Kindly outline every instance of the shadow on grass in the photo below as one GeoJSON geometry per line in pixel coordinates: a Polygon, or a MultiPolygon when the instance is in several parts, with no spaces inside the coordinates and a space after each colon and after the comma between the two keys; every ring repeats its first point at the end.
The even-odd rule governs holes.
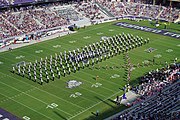
{"type": "Polygon", "coordinates": [[[109,101],[115,104],[117,104],[117,102],[111,99],[108,99],[109,101]]]}
{"type": "Polygon", "coordinates": [[[63,116],[58,113],[59,112],[54,111],[53,112],[62,119],[64,120],[68,120],[63,116]]]}
{"type": "Polygon", "coordinates": [[[106,111],[102,113],[100,111],[98,116],[96,116],[95,111],[91,112],[91,116],[83,120],[102,120],[111,116],[127,108],[126,106],[122,105],[118,106],[114,106],[114,108],[109,109],[106,111]]]}
{"type": "Polygon", "coordinates": [[[100,98],[96,96],[95,98],[101,101],[111,107],[113,108],[116,107],[112,105],[105,101],[104,101],[100,98]]]}

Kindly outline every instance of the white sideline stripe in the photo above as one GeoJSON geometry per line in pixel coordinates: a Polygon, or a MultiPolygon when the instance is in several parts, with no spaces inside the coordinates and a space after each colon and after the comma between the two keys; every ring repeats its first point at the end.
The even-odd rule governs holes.
{"type": "MultiPolygon", "coordinates": [[[[80,108],[84,109],[84,108],[78,105],[68,101],[59,97],[55,95],[40,89],[37,87],[35,87],[30,84],[28,84],[24,82],[21,81],[19,81],[28,85],[30,85],[35,88],[36,88],[41,91],[45,92],[50,95],[52,96],[56,96],[54,97],[58,98],[63,101],[67,102],[80,108]]],[[[12,78],[15,79],[17,79],[10,76],[11,75],[5,75],[10,77],[12,78]]],[[[1,72],[0,72],[0,73],[5,74],[1,72]]],[[[34,54],[34,56],[35,56],[35,55],[34,54]]],[[[37,56],[36,55],[36,57],[37,57],[37,56]]]]}
{"type": "MultiPolygon", "coordinates": [[[[106,82],[108,82],[117,86],[118,85],[114,83],[106,80],[106,82]]],[[[73,46],[65,43],[62,44],[66,44],[64,45],[68,46],[72,47],[73,46]]],[[[47,49],[46,47],[45,49],[47,49]]],[[[110,63],[112,63],[111,61],[110,63]]],[[[104,78],[103,80],[105,80],[104,78]]],[[[44,48],[44,47],[43,46],[43,48],[44,48]]],[[[53,51],[54,51],[54,50],[53,49],[53,51]]],[[[22,51],[21,50],[21,52],[22,52],[22,51]]],[[[101,79],[102,79],[102,78],[101,77],[101,79]]],[[[105,87],[104,86],[104,88],[105,88],[105,87]]]]}
{"type": "Polygon", "coordinates": [[[90,109],[99,104],[112,97],[118,93],[121,91],[119,91],[109,97],[105,99],[104,100],[97,103],[89,107],[87,108],[89,109],[86,109],[75,115],[67,119],[70,120],[75,117],[81,114],[90,109]]]}
{"type": "MultiPolygon", "coordinates": [[[[13,77],[9,75],[6,75],[14,79],[16,79],[20,82],[28,85],[35,88],[40,91],[44,92],[50,95],[60,99],[61,100],[65,102],[67,102],[71,104],[84,109],[83,107],[79,106],[78,105],[63,99],[53,94],[46,91],[42,90],[37,87],[31,85],[31,84],[21,81],[20,81],[16,78],[13,77]]],[[[0,72],[0,73],[5,74],[1,72],[0,72]]],[[[41,87],[41,86],[40,85],[40,87],[41,87]]],[[[72,116],[72,115],[71,114],[71,116],[72,116]]]]}
{"type": "MultiPolygon", "coordinates": [[[[84,31],[78,32],[76,34],[72,34],[74,35],[81,34],[87,32],[88,34],[88,31],[91,31],[102,28],[107,26],[107,23],[106,25],[98,27],[96,27],[92,29],[84,31]]],[[[47,42],[46,42],[42,41],[42,42],[47,44],[48,41],[49,43],[49,40],[56,39],[54,38],[47,40],[47,42]]],[[[25,48],[29,48],[29,44],[28,46],[23,47],[19,47],[21,48],[21,50],[25,48]]],[[[7,53],[8,52],[4,52],[2,53],[0,54],[2,55],[7,53]]],[[[35,44],[30,44],[33,45],[37,45],[35,44]]],[[[108,25],[111,24],[110,22],[108,25]]],[[[68,36],[67,34],[65,37],[68,36]]],[[[57,52],[56,50],[55,52],[57,52]]],[[[38,43],[37,42],[37,44],[38,44],[38,43]]],[[[48,44],[48,45],[49,45],[50,44],[48,44]]],[[[52,45],[52,44],[51,43],[51,45],[52,45]]],[[[41,47],[42,47],[42,46],[41,45],[41,47]]],[[[47,48],[46,47],[46,49],[47,49],[47,48]]],[[[51,50],[52,50],[52,49],[51,48],[51,50]]],[[[54,50],[53,49],[53,51],[54,51],[54,50]]]]}
{"type": "MultiPolygon", "coordinates": [[[[37,100],[45,104],[45,105],[49,105],[49,104],[39,99],[28,94],[19,90],[16,88],[6,84],[7,83],[4,83],[0,81],[0,83],[1,83],[11,88],[24,94],[37,100]]],[[[58,109],[58,110],[67,114],[71,116],[73,116],[71,114],[64,111],[60,109],[58,109]]]]}
{"type": "MultiPolygon", "coordinates": [[[[78,105],[68,101],[53,94],[46,91],[42,90],[37,87],[32,86],[35,88],[38,90],[46,93],[59,99],[65,102],[67,102],[80,108],[83,108],[84,110],[84,108],[78,105]]],[[[29,84],[25,82],[20,81],[18,82],[24,83],[31,86],[33,85],[29,84]]],[[[11,77],[11,76],[10,75],[10,77],[11,77]]],[[[72,116],[72,115],[71,114],[71,116],[72,116]]]]}
{"type": "MultiPolygon", "coordinates": [[[[103,88],[108,90],[112,92],[115,92],[105,87],[101,86],[103,88]]],[[[32,54],[33,56],[37,57],[41,58],[40,57],[32,54]]],[[[87,81],[88,82],[92,84],[94,83],[87,81]]],[[[113,84],[117,86],[117,84],[113,83],[113,84]]],[[[23,53],[25,52],[19,51],[23,53]]],[[[88,74],[92,76],[94,75],[88,74]]],[[[104,80],[106,81],[107,80],[103,79],[104,80]]],[[[85,73],[84,71],[83,73],[85,73]]],[[[111,81],[110,83],[112,83],[111,81]]],[[[69,102],[68,100],[67,102],[69,102]]],[[[74,105],[76,105],[75,103],[74,105]]],[[[69,46],[70,46],[70,45],[69,44],[69,46]]],[[[47,48],[46,47],[46,49],[47,49],[47,48]]],[[[54,50],[53,49],[53,51],[54,51],[54,50]]],[[[26,54],[27,54],[27,53],[26,52],[26,54]]],[[[25,57],[25,59],[26,59],[26,58],[25,57]]],[[[81,72],[82,72],[82,71],[81,70],[81,72]]],[[[87,73],[86,72],[86,74],[87,74],[87,73]]],[[[101,79],[102,79],[102,78],[101,77],[101,79]]],[[[85,81],[86,81],[86,80],[85,79],[85,81]]],[[[107,82],[108,82],[109,81],[107,81],[107,82]]],[[[100,94],[99,93],[99,95],[100,95],[100,94]]],[[[101,94],[101,96],[102,96],[102,95],[101,94]]],[[[105,96],[104,95],[104,97],[105,97],[105,96]]],[[[62,99],[62,98],[61,97],[61,99],[62,99]]],[[[66,101],[66,100],[65,99],[65,101],[66,101]]],[[[71,102],[70,101],[70,103],[71,103],[71,102]]],[[[72,102],[72,104],[73,104],[73,103],[72,102]]],[[[79,107],[80,107],[80,106],[79,105],[79,107]]],[[[81,108],[82,108],[82,107],[81,106],[81,108]]]]}
{"type": "MultiPolygon", "coordinates": [[[[113,91],[105,87],[103,87],[103,88],[113,92],[113,91]]],[[[73,104],[76,106],[77,106],[79,105],[73,104]]],[[[19,51],[23,53],[25,52],[19,51]]],[[[73,103],[70,102],[72,105],[73,103]]],[[[80,106],[79,106],[79,107],[84,108],[80,106]]],[[[34,56],[35,56],[35,55],[31,54],[34,56]]],[[[89,82],[89,83],[93,84],[90,82],[89,82]]],[[[39,90],[43,91],[40,89],[39,89],[39,90]]],[[[65,100],[63,98],[64,102],[65,100]]],[[[36,88],[38,89],[37,86],[36,88]]],[[[54,96],[53,93],[52,95],[54,96]]],[[[70,101],[66,101],[67,102],[68,102],[70,101]]],[[[45,49],[47,49],[46,47],[45,49]]],[[[52,51],[54,51],[53,49],[52,51]]],[[[61,97],[60,99],[62,99],[61,97]]],[[[67,45],[67,44],[66,43],[66,45],[67,45]]],[[[69,44],[69,46],[70,46],[70,45],[69,44]]],[[[43,48],[44,48],[44,47],[43,46],[43,48]]],[[[26,52],[26,54],[27,54],[27,53],[26,52]]],[[[36,56],[36,57],[37,57],[38,56],[36,56]]],[[[25,59],[26,59],[26,58],[25,57],[25,59]]],[[[90,74],[89,73],[89,75],[90,75],[90,74]]],[[[92,75],[91,74],[91,76],[92,76],[92,75]]],[[[102,78],[101,77],[101,79],[102,79],[102,78]]],[[[88,81],[87,80],[87,82],[88,82],[88,81]]],[[[23,81],[23,83],[24,83],[24,82],[23,81]]],[[[115,83],[114,82],[114,84],[115,84],[115,83]]],[[[33,87],[34,87],[34,86],[33,85],[33,87]]],[[[86,90],[87,90],[87,89],[86,88],[86,90]]],[[[99,93],[99,95],[100,95],[100,94],[99,93]]],[[[102,95],[101,94],[101,96],[102,96],[102,95]]],[[[57,97],[57,96],[56,95],[56,97],[57,97]]],[[[105,97],[105,96],[104,95],[104,97],[105,97]]],[[[58,96],[58,98],[59,98],[59,97],[58,96]]]]}
{"type": "MultiPolygon", "coordinates": [[[[47,49],[47,48],[41,46],[42,48],[45,48],[46,50],[51,50],[57,52],[58,52],[52,49],[47,49]]],[[[49,93],[36,87],[35,88],[37,88],[38,90],[40,90],[49,94],[49,93]]],[[[99,28],[105,27],[105,26],[100,26],[101,27],[95,28],[95,29],[99,29],[99,28]]],[[[91,31],[94,30],[94,29],[88,30],[83,32],[91,31]]],[[[69,44],[63,43],[64,44],[68,45],[69,44]]],[[[25,52],[22,52],[21,50],[20,52],[25,53],[25,52]]],[[[36,55],[30,54],[34,56],[36,55]]],[[[28,85],[31,85],[32,86],[31,84],[28,84],[28,85]]],[[[55,96],[59,98],[58,96],[55,96]]],[[[78,34],[77,32],[76,34],[78,34]]],[[[25,57],[24,59],[26,59],[25,57]]],[[[24,84],[25,82],[23,82],[24,84]]],[[[61,100],[62,98],[60,98],[61,100]]],[[[53,44],[50,44],[53,45],[53,44]]],[[[82,33],[82,32],[81,32],[82,33]]],[[[44,42],[45,43],[45,42],[44,42]]],[[[70,46],[70,45],[69,45],[70,46]]],[[[22,48],[21,48],[22,49],[22,48]]],[[[27,53],[26,53],[27,54],[27,53]]],[[[37,56],[36,56],[37,57],[37,56]]],[[[9,59],[8,59],[9,60],[9,59]]],[[[21,81],[20,82],[21,82],[21,81]]],[[[27,84],[27,83],[26,84],[27,84]]],[[[34,87],[34,86],[33,86],[34,87]]],[[[51,93],[50,93],[51,94],[51,93]]],[[[52,95],[53,95],[53,94],[52,95]]],[[[68,101],[67,102],[68,102],[68,101]]],[[[71,102],[70,102],[71,103],[71,102]]],[[[73,104],[73,103],[72,104],[73,104]]]]}
{"type": "MultiPolygon", "coordinates": [[[[51,84],[50,86],[52,86],[62,90],[67,92],[71,94],[72,93],[64,89],[62,89],[59,87],[51,84]]],[[[94,101],[82,96],[78,96],[84,99],[89,101],[94,102],[94,101]]],[[[83,89],[85,88],[80,87],[83,89]]],[[[85,109],[84,106],[83,109],[85,109]]]]}
{"type": "MultiPolygon", "coordinates": [[[[15,98],[23,95],[22,91],[21,93],[15,95],[11,97],[8,98],[15,98]]],[[[35,90],[35,88],[33,88],[31,89],[24,92],[27,93],[28,93],[35,90]]],[[[8,100],[10,99],[6,99],[0,101],[1,103],[4,102],[5,102],[5,100],[7,101],[8,100]]]]}
{"type": "Polygon", "coordinates": [[[53,119],[35,110],[29,107],[24,104],[13,99],[1,93],[0,94],[8,98],[9,99],[10,99],[15,102],[23,106],[24,106],[29,109],[47,118],[51,120],[53,120],[53,119]]]}
{"type": "MultiPolygon", "coordinates": [[[[114,92],[114,91],[108,88],[101,86],[103,88],[109,91],[114,92]]],[[[90,74],[85,72],[79,71],[80,72],[81,72],[90,76],[94,76],[90,74]]],[[[88,82],[92,84],[94,84],[88,81],[86,82],[88,82]]],[[[102,78],[101,78],[99,79],[106,80],[102,78]]],[[[85,79],[85,81],[86,81],[86,80],[85,79]]],[[[117,84],[116,83],[116,85],[117,85],[117,84]]]]}
{"type": "MultiPolygon", "coordinates": [[[[103,88],[108,90],[112,92],[115,92],[107,88],[102,86],[103,88]]],[[[94,83],[87,81],[88,82],[92,84],[94,83]]],[[[32,54],[32,55],[36,57],[38,56],[36,56],[32,54]]],[[[25,52],[19,51],[23,53],[25,52]]],[[[92,76],[94,75],[88,74],[92,76]]],[[[113,83],[113,84],[118,85],[114,83],[113,83]]],[[[40,57],[38,55],[39,59],[40,57]]],[[[109,82],[111,83],[113,82],[109,82]]],[[[75,103],[74,105],[76,105],[75,103]]],[[[67,45],[67,44],[66,43],[66,45],[67,45]]],[[[69,46],[70,46],[70,45],[69,44],[69,46]]],[[[47,48],[46,47],[46,49],[47,49],[47,48]]],[[[54,51],[54,50],[53,49],[53,51],[54,51]]],[[[27,53],[26,52],[26,54],[27,54],[27,53]]],[[[26,59],[26,58],[25,57],[25,59],[26,59]]],[[[82,72],[82,71],[81,70],[81,72],[82,72]]],[[[85,73],[85,72],[84,71],[84,73],[85,73]]],[[[86,72],[86,74],[87,74],[87,73],[86,72]]],[[[102,79],[102,78],[101,77],[101,79],[102,79]]],[[[103,78],[103,80],[104,80],[104,79],[103,78]]],[[[86,81],[86,80],[85,79],[85,81],[86,81]]],[[[105,79],[105,81],[106,81],[106,80],[105,79]]],[[[108,81],[107,80],[107,82],[108,82],[108,81]]],[[[99,95],[100,95],[100,94],[99,93],[99,95]]],[[[101,94],[101,96],[102,96],[102,95],[101,94]]],[[[104,95],[104,97],[105,97],[105,96],[104,95]]],[[[61,97],[61,99],[62,99],[62,98],[61,97]]],[[[68,102],[68,101],[67,100],[67,102],[68,102]]],[[[73,104],[73,103],[72,102],[72,104],[73,104]]],[[[79,107],[80,107],[80,106],[79,105],[79,107]]],[[[81,106],[81,108],[82,108],[82,107],[81,106]]]]}
{"type": "MultiPolygon", "coordinates": [[[[105,97],[107,97],[101,94],[97,93],[94,91],[84,88],[81,88],[86,90],[92,92],[100,96],[105,97]]],[[[74,76],[75,75],[71,75],[76,78],[80,78],[80,79],[92,84],[94,83],[92,83],[87,81],[82,78],[74,76]]]]}

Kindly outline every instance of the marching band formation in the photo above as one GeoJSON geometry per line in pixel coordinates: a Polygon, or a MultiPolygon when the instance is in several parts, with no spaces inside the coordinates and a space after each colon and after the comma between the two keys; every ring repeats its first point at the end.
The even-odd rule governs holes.
{"type": "Polygon", "coordinates": [[[123,53],[135,48],[146,44],[149,43],[149,38],[145,39],[141,37],[137,36],[133,36],[132,34],[127,34],[121,33],[123,34],[116,35],[112,37],[108,37],[99,41],[88,46],[83,47],[81,51],[77,48],[76,50],[66,52],[65,50],[64,53],[60,52],[59,54],[55,53],[55,56],[45,57],[45,59],[41,58],[39,62],[37,59],[34,63],[30,63],[22,65],[15,66],[12,68],[12,72],[17,74],[23,77],[27,77],[31,80],[36,81],[42,85],[45,80],[48,84],[50,80],[54,81],[56,76],[59,80],[63,75],[64,77],[68,74],[71,75],[71,72],[75,72],[90,66],[91,65],[93,66],[99,62],[101,62],[104,60],[108,59],[121,53],[123,53]]]}

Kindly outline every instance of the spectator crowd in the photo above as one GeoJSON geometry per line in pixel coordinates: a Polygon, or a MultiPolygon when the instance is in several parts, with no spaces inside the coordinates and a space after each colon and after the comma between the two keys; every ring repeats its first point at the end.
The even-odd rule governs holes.
{"type": "MultiPolygon", "coordinates": [[[[175,20],[179,17],[179,10],[174,8],[154,5],[145,4],[129,2],[124,2],[104,0],[98,0],[94,1],[90,1],[72,2],[68,8],[68,4],[63,4],[59,2],[46,4],[26,6],[27,7],[14,8],[6,10],[0,12],[0,40],[14,36],[17,36],[22,34],[26,34],[42,30],[61,26],[70,25],[72,19],[73,20],[79,20],[79,16],[84,17],[91,19],[89,20],[101,20],[110,17],[106,12],[107,12],[115,17],[132,16],[145,17],[149,17],[153,19],[157,19],[159,18],[164,20],[173,22],[175,20]]],[[[34,0],[24,0],[26,1],[18,0],[10,0],[12,1],[4,0],[0,0],[0,6],[7,4],[15,4],[25,2],[31,2],[34,0]]]]}
{"type": "Polygon", "coordinates": [[[179,100],[179,96],[180,88],[179,90],[180,82],[180,63],[175,63],[171,65],[163,68],[159,70],[159,69],[150,72],[141,78],[141,84],[137,86],[132,88],[133,91],[140,95],[140,96],[137,100],[132,103],[132,107],[120,113],[115,117],[114,116],[113,120],[166,120],[176,120],[180,117],[179,110],[180,103],[179,100]]]}

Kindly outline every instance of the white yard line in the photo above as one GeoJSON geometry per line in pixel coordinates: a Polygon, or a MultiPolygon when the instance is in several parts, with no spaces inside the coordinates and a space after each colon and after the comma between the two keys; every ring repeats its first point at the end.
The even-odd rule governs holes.
{"type": "Polygon", "coordinates": [[[6,97],[19,104],[37,113],[51,120],[53,120],[53,119],[35,110],[29,107],[24,104],[13,99],[1,93],[0,94],[6,97]]]}
{"type": "MultiPolygon", "coordinates": [[[[78,32],[75,34],[73,35],[76,35],[81,34],[86,32],[95,30],[101,28],[102,28],[106,26],[99,26],[101,27],[97,27],[93,29],[83,31],[79,32],[78,32]]],[[[43,42],[46,43],[43,41],[48,41],[52,39],[56,39],[55,38],[51,38],[47,40],[42,40],[41,42],[37,42],[34,44],[43,42]]],[[[1,54],[1,55],[4,54],[8,53],[3,51],[1,54]]],[[[25,45],[21,44],[23,45],[20,47],[27,46],[25,45]]],[[[69,35],[64,35],[67,36],[69,35]]],[[[28,47],[29,44],[27,45],[28,47]]],[[[27,47],[23,47],[26,48],[27,48],[27,47]]],[[[23,49],[22,47],[21,50],[23,49]]],[[[90,26],[92,26],[91,24],[90,26]]],[[[32,44],[30,44],[30,45],[31,45],[32,44]]],[[[18,46],[18,48],[19,48],[19,47],[18,46]]]]}
{"type": "MultiPolygon", "coordinates": [[[[50,105],[49,104],[39,99],[28,94],[19,90],[16,88],[7,84],[0,81],[0,83],[6,86],[8,86],[8,87],[20,92],[21,93],[22,93],[32,98],[37,100],[46,105],[50,105]]],[[[73,116],[71,114],[67,112],[60,109],[58,109],[58,110],[67,114],[71,116],[73,116]]]]}
{"type": "MultiPolygon", "coordinates": [[[[108,90],[112,92],[114,92],[114,91],[112,91],[112,90],[105,87],[101,87],[108,90]]],[[[112,82],[109,83],[116,85],[117,86],[118,85],[112,82]]],[[[106,82],[109,82],[107,80],[104,79],[103,80],[105,80],[106,82]]],[[[89,82],[89,83],[94,84],[91,82],[88,81],[87,82],[89,82]]],[[[20,51],[21,53],[24,53],[24,52],[20,51]]],[[[35,56],[35,55],[32,54],[31,55],[35,56]]],[[[94,76],[90,74],[89,75],[94,76]]],[[[24,59],[26,59],[25,57],[24,59]]],[[[84,74],[85,72],[83,72],[84,74]]],[[[39,56],[38,56],[40,58],[39,56]]],[[[70,46],[70,45],[69,45],[70,46]]],[[[46,49],[47,49],[47,48],[46,49]]],[[[54,51],[54,50],[53,50],[54,51]]],[[[26,53],[27,54],[27,53],[26,53]]],[[[37,56],[36,56],[37,57],[37,56]]],[[[81,71],[82,72],[82,71],[81,71]]],[[[87,74],[87,73],[86,73],[87,74]]],[[[101,78],[102,79],[102,78],[101,78]]],[[[85,80],[86,81],[86,80],[85,80]]]]}
{"type": "MultiPolygon", "coordinates": [[[[38,88],[39,87],[32,86],[31,84],[21,81],[20,80],[9,75],[6,76],[8,76],[19,81],[20,82],[28,85],[37,89],[38,90],[48,94],[57,98],[63,101],[71,104],[77,107],[85,109],[83,107],[79,106],[78,105],[68,101],[53,94],[38,88]]],[[[2,74],[4,74],[3,72],[2,74]]],[[[48,84],[47,83],[47,85],[48,85],[48,84]]]]}
{"type": "MultiPolygon", "coordinates": [[[[50,86],[52,86],[62,90],[67,92],[71,94],[72,94],[72,93],[64,89],[62,89],[59,87],[51,84],[50,86]]],[[[94,101],[82,96],[79,97],[89,101],[94,102],[94,101]]],[[[85,88],[81,87],[81,88],[86,90],[85,88]]],[[[64,81],[64,80],[63,79],[63,81],[64,81]]],[[[65,80],[65,82],[66,82],[66,81],[65,80]]],[[[87,91],[88,91],[89,90],[87,90],[87,91]]],[[[83,107],[83,109],[84,109],[84,108],[83,107]]]]}
{"type": "MultiPolygon", "coordinates": [[[[112,82],[106,80],[102,78],[99,78],[104,80],[105,80],[105,81],[115,85],[118,86],[118,85],[112,82]]],[[[112,92],[115,92],[113,91],[112,90],[102,86],[102,88],[103,88],[112,92]]],[[[87,81],[88,82],[92,84],[94,83],[87,81]]],[[[87,73],[83,72],[83,73],[87,74],[89,73],[87,73]]],[[[22,51],[19,52],[24,53],[22,51]]],[[[34,56],[36,55],[30,54],[34,56]]],[[[37,56],[35,57],[39,57],[39,58],[41,57],[37,56]]],[[[94,75],[89,74],[92,76],[94,75]]],[[[24,59],[28,60],[25,58],[24,58],[24,59]]],[[[82,72],[81,70],[80,72],[82,72]]],[[[26,54],[27,54],[27,53],[26,52],[26,54]]],[[[85,79],[85,81],[86,81],[86,80],[85,79]]]]}
{"type": "MultiPolygon", "coordinates": [[[[94,92],[93,93],[103,97],[107,97],[101,94],[97,93],[94,91],[88,90],[90,89],[82,88],[88,91],[94,92]]],[[[79,79],[80,78],[80,79],[85,81],[91,84],[92,86],[93,83],[86,80],[82,78],[78,77],[77,77],[73,75],[70,76],[72,76],[79,79]]]]}
{"type": "Polygon", "coordinates": [[[101,103],[114,96],[115,95],[121,91],[119,91],[109,97],[105,99],[104,100],[97,103],[86,109],[73,116],[67,119],[70,120],[79,115],[83,113],[97,105],[101,103]]]}
{"type": "MultiPolygon", "coordinates": [[[[21,93],[20,93],[8,98],[0,101],[2,103],[3,102],[7,102],[5,101],[11,100],[9,98],[14,98],[19,97],[23,95],[22,91],[21,93]]],[[[30,89],[24,92],[24,93],[28,93],[34,91],[35,89],[36,88],[31,88],[33,89],[30,89]]]]}
{"type": "MultiPolygon", "coordinates": [[[[73,105],[79,107],[79,108],[85,109],[82,107],[78,105],[63,99],[55,95],[40,89],[38,87],[35,87],[36,88],[39,90],[47,93],[50,94],[52,96],[56,97],[57,98],[61,100],[67,102],[73,105]]],[[[16,78],[11,77],[10,75],[6,75],[7,76],[11,77],[11,78],[16,79],[16,78]]],[[[4,73],[0,72],[1,73],[5,75],[4,73]]],[[[9,61],[12,61],[8,59],[9,61]]],[[[28,84],[24,82],[23,83],[28,84]]],[[[22,81],[20,81],[21,83],[22,81]]],[[[29,83],[28,85],[30,85],[29,83]]],[[[7,58],[4,58],[7,59],[7,58]]],[[[31,85],[32,86],[32,85],[31,85]]],[[[34,86],[33,87],[34,87],[34,86]]]]}

